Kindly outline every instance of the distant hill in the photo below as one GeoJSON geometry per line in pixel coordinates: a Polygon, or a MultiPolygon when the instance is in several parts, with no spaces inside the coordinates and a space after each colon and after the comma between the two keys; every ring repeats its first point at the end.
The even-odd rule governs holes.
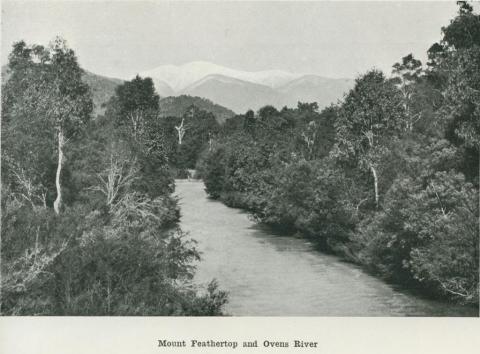
{"type": "Polygon", "coordinates": [[[227,119],[232,117],[236,114],[234,112],[220,105],[216,104],[209,100],[201,97],[195,97],[187,95],[182,95],[174,97],[169,97],[161,98],[159,104],[159,112],[162,117],[172,116],[176,116],[178,117],[183,115],[191,105],[195,105],[197,108],[213,113],[219,123],[223,123],[227,119]]]}
{"type": "Polygon", "coordinates": [[[102,76],[86,71],[85,72],[82,78],[84,82],[88,84],[91,89],[94,106],[94,116],[104,113],[105,109],[102,105],[106,103],[115,93],[115,88],[120,85],[125,81],[119,79],[106,77],[102,76]]]}

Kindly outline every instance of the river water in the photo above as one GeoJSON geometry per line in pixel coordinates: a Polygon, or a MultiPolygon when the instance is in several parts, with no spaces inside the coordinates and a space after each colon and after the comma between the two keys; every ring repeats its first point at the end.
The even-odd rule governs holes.
{"type": "Polygon", "coordinates": [[[220,288],[229,293],[229,301],[225,309],[228,314],[238,316],[478,316],[478,310],[424,299],[412,295],[364,272],[361,268],[343,261],[338,257],[322,253],[316,250],[310,241],[304,239],[279,235],[249,219],[248,214],[237,209],[230,208],[219,202],[208,199],[201,181],[176,180],[176,193],[180,200],[181,214],[180,227],[198,242],[197,247],[201,253],[202,260],[197,264],[196,283],[205,284],[214,278],[218,281],[220,288]]]}

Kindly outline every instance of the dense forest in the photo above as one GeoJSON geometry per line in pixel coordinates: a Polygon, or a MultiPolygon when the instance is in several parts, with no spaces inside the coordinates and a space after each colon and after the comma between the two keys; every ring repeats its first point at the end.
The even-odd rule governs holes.
{"type": "Polygon", "coordinates": [[[428,49],[428,62],[424,65],[410,54],[394,64],[390,77],[375,68],[357,78],[353,89],[339,102],[320,111],[316,103],[299,102],[296,108],[266,107],[240,115],[218,106],[219,117],[197,105],[186,106],[183,98],[179,105],[165,110],[150,78],[136,77],[130,81],[118,83],[111,98],[96,111],[91,89],[72,49],[59,37],[47,47],[19,42],[12,47],[7,70],[8,78],[2,86],[1,164],[1,313],[7,315],[221,315],[228,296],[213,280],[207,287],[194,286],[195,262],[201,258],[194,241],[177,226],[181,211],[173,194],[175,178],[202,177],[209,196],[230,206],[245,209],[258,221],[293,235],[311,238],[322,250],[342,256],[387,279],[431,296],[470,305],[478,305],[480,98],[480,18],[467,3],[459,2],[459,14],[442,30],[443,38],[428,49]]]}
{"type": "MultiPolygon", "coordinates": [[[[178,228],[179,210],[176,199],[172,197],[174,186],[174,170],[170,169],[168,141],[163,139],[165,130],[157,118],[159,96],[155,93],[152,80],[138,77],[117,87],[114,95],[104,109],[106,115],[92,116],[93,104],[91,89],[82,79],[83,70],[79,66],[74,52],[58,37],[49,47],[16,42],[9,57],[8,80],[2,88],[2,231],[1,268],[2,274],[1,313],[9,315],[218,315],[226,301],[226,293],[218,290],[214,280],[205,288],[198,288],[191,283],[194,272],[193,262],[200,258],[195,243],[178,228]]],[[[212,116],[207,114],[202,121],[211,122],[212,116]]],[[[188,160],[178,161],[188,167],[188,160]]]]}
{"type": "Polygon", "coordinates": [[[319,112],[316,103],[299,103],[297,109],[265,107],[255,113],[251,111],[226,121],[214,146],[198,163],[198,170],[203,178],[209,195],[231,206],[247,209],[258,221],[314,239],[323,250],[339,254],[392,281],[403,284],[432,296],[470,304],[478,304],[479,231],[480,72],[480,18],[468,4],[461,2],[458,16],[442,29],[443,39],[428,50],[428,62],[424,65],[410,54],[394,64],[391,78],[374,69],[358,77],[353,88],[342,101],[319,112]]]}

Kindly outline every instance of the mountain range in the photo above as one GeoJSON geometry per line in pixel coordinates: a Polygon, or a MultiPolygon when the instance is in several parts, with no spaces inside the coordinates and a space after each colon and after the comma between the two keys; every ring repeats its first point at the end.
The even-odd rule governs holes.
{"type": "Polygon", "coordinates": [[[186,95],[203,97],[239,113],[243,113],[249,109],[257,110],[266,105],[272,105],[280,109],[284,106],[295,107],[298,101],[307,102],[317,102],[320,109],[342,98],[343,94],[353,87],[354,81],[350,79],[337,79],[327,78],[312,74],[300,74],[277,70],[272,70],[253,72],[236,70],[207,62],[197,61],[178,66],[172,65],[164,65],[138,74],[143,77],[151,77],[160,96],[175,96],[186,95]]]}
{"type": "MultiPolygon", "coordinates": [[[[236,114],[231,110],[217,104],[205,98],[199,97],[194,97],[186,95],[179,95],[181,96],[161,97],[159,103],[159,114],[164,117],[171,116],[175,116],[180,117],[186,112],[191,105],[194,105],[200,109],[214,114],[218,122],[222,123],[227,119],[232,117],[236,114]]],[[[98,75],[88,71],[83,72],[82,79],[90,88],[92,93],[93,107],[93,116],[101,115],[105,113],[105,105],[108,101],[115,93],[115,89],[124,82],[124,80],[98,75]]],[[[1,66],[1,81],[2,85],[6,83],[10,76],[6,66],[1,66]]]]}
{"type": "MultiPolygon", "coordinates": [[[[143,77],[151,77],[160,96],[160,114],[164,116],[172,115],[177,116],[182,115],[191,104],[214,114],[220,123],[238,113],[244,113],[249,109],[257,110],[266,105],[272,105],[279,109],[285,107],[296,107],[298,101],[305,102],[317,102],[320,108],[335,102],[354,86],[354,81],[349,79],[333,79],[310,74],[298,74],[277,70],[251,72],[232,69],[206,62],[192,62],[180,66],[170,65],[164,65],[138,74],[143,77]]],[[[85,71],[83,79],[92,89],[94,105],[94,115],[104,114],[104,105],[115,92],[116,87],[125,81],[103,76],[85,71]]],[[[8,81],[8,73],[5,66],[2,66],[2,82],[8,81]]]]}

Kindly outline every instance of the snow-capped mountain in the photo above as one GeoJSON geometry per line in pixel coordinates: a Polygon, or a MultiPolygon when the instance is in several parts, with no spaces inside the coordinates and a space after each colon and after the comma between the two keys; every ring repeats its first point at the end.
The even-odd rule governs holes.
{"type": "Polygon", "coordinates": [[[284,84],[303,75],[277,70],[273,70],[253,72],[243,71],[233,69],[225,67],[212,63],[201,61],[195,61],[178,66],[172,65],[165,65],[140,73],[141,76],[150,77],[158,81],[163,81],[175,91],[179,91],[204,78],[210,75],[220,75],[244,81],[268,86],[273,88],[284,84]]]}
{"type": "Polygon", "coordinates": [[[229,108],[238,113],[243,113],[249,109],[256,110],[266,105],[272,105],[278,108],[296,106],[298,101],[307,102],[316,102],[323,107],[341,98],[345,92],[353,86],[353,80],[345,79],[334,79],[326,78],[316,75],[308,75],[278,70],[271,70],[252,72],[238,70],[225,67],[212,63],[201,61],[196,61],[181,65],[163,65],[151,70],[140,72],[141,77],[151,77],[160,96],[164,97],[171,96],[178,96],[184,94],[202,97],[229,108]]]}

